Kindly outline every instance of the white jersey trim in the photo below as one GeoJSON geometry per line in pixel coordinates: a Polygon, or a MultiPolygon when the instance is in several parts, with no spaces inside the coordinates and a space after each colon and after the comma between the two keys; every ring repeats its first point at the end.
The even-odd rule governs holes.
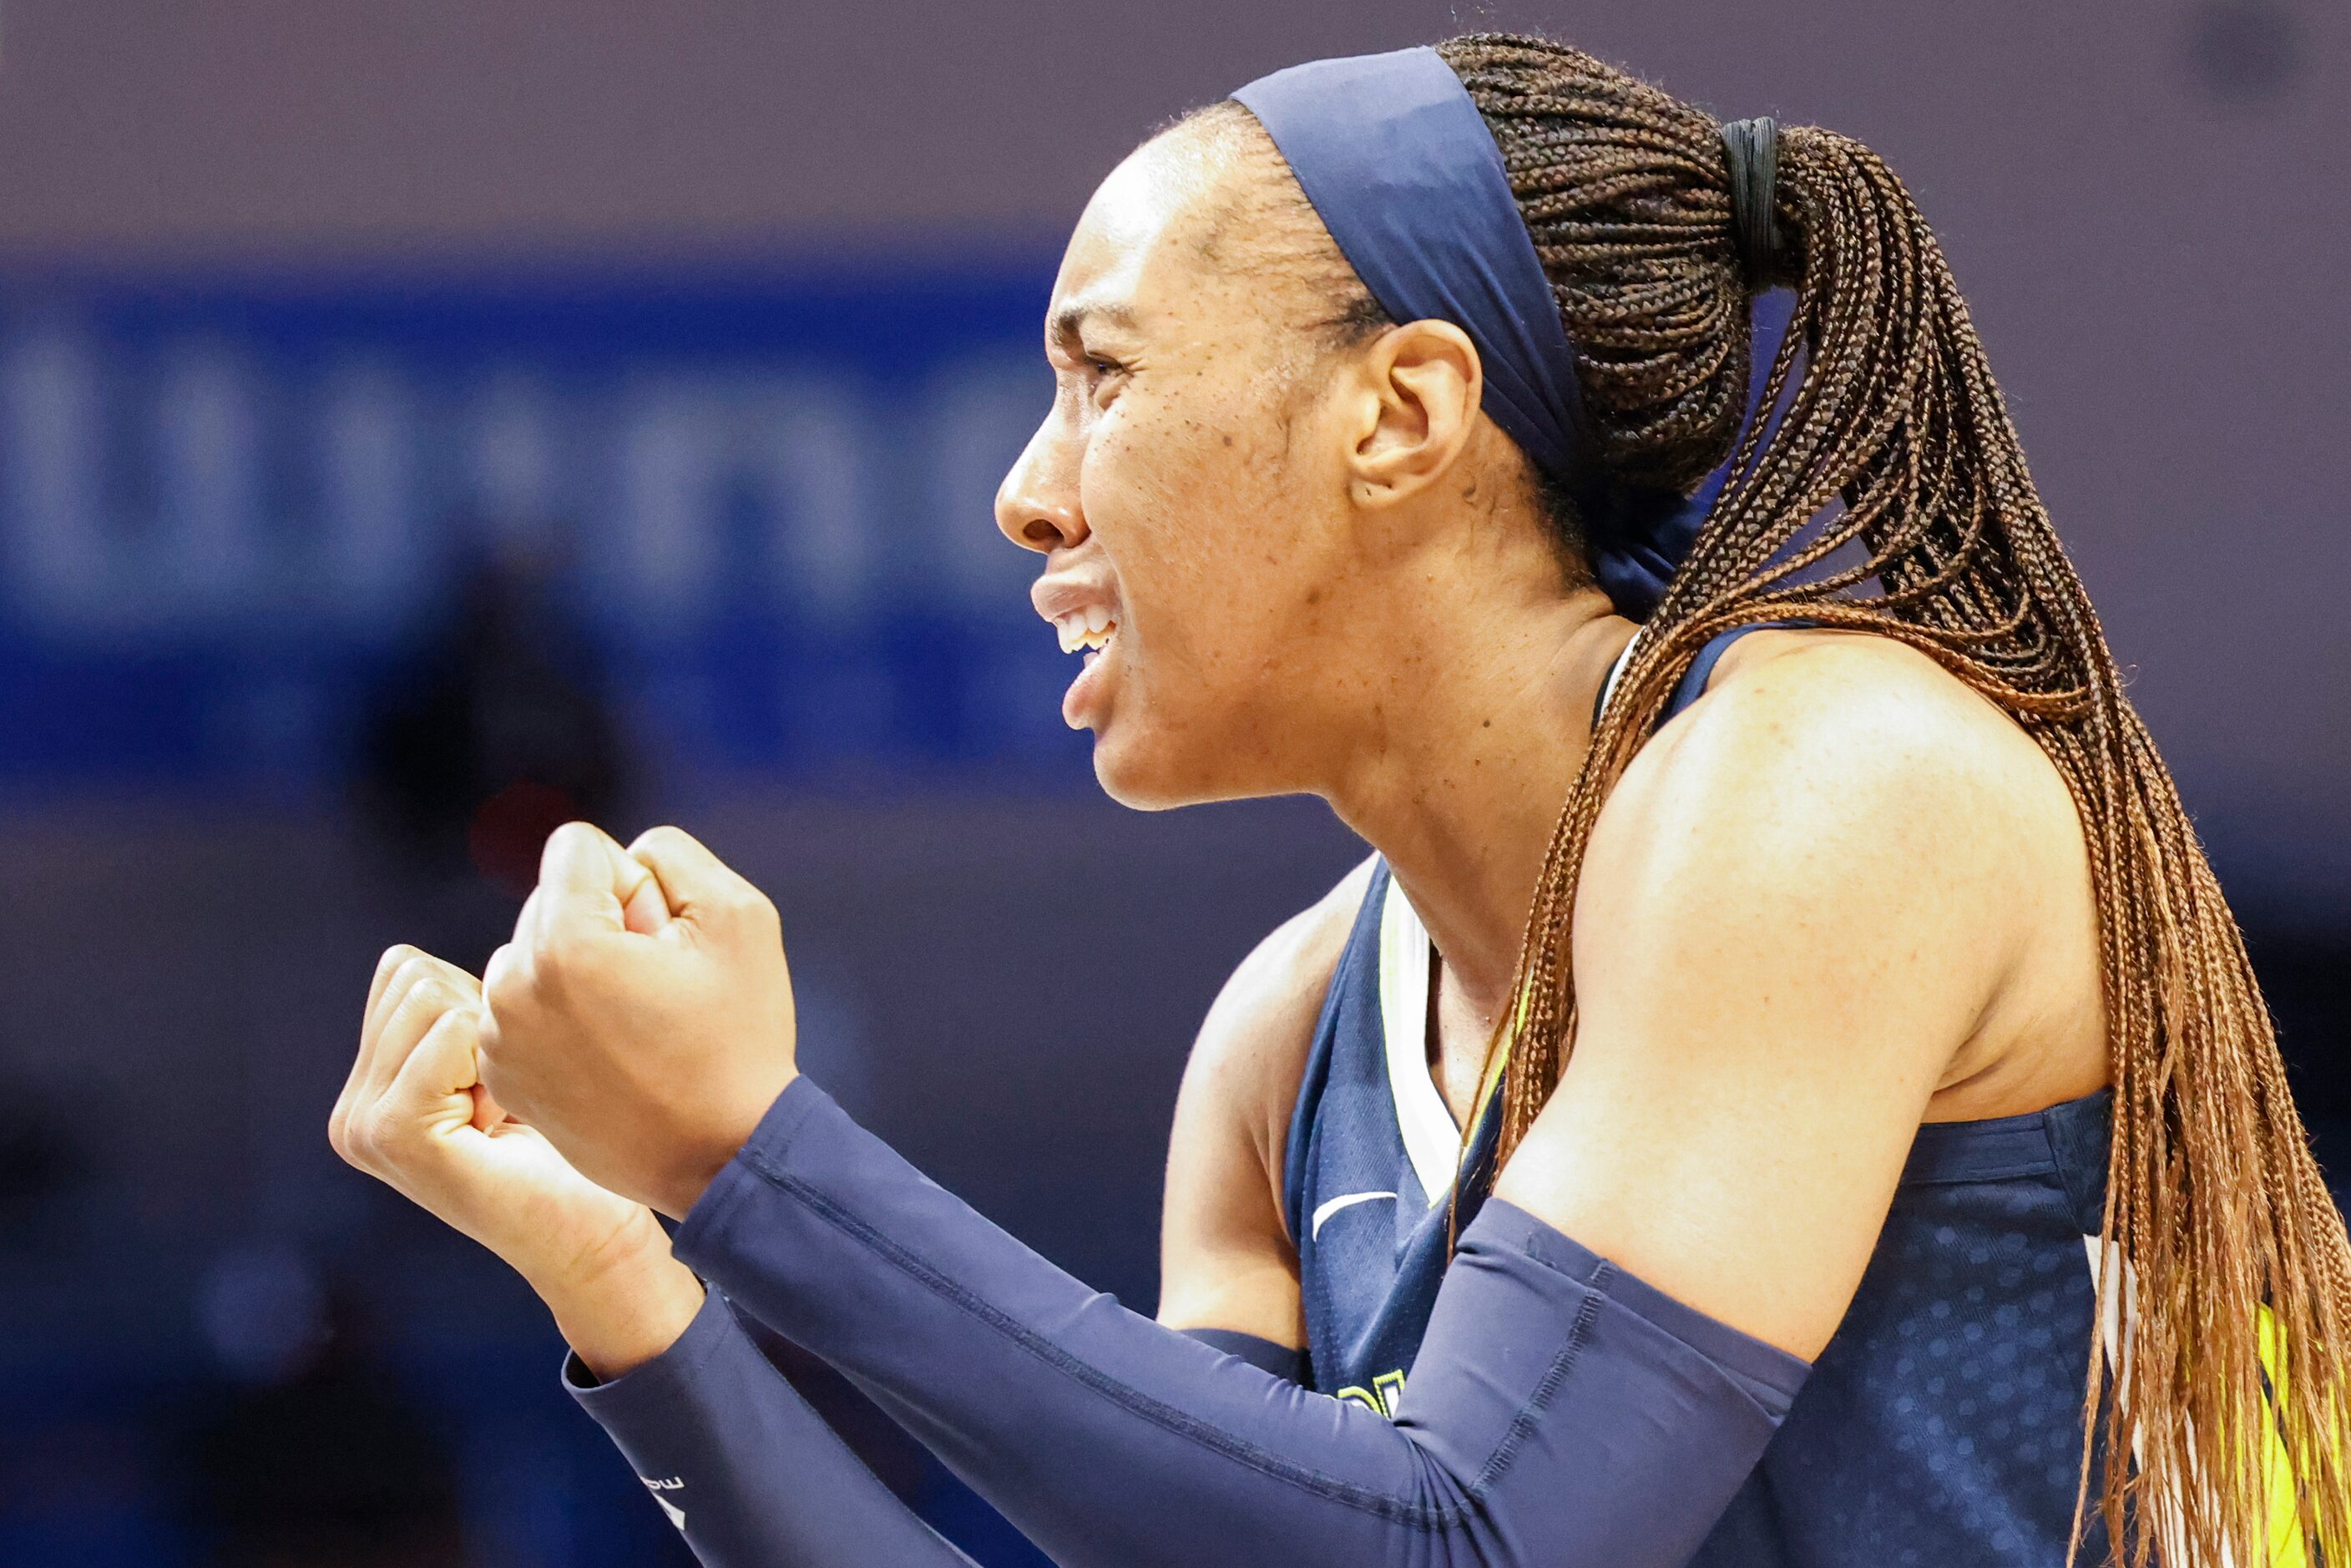
{"type": "Polygon", "coordinates": [[[1428,1065],[1429,982],[1435,956],[1432,940],[1397,881],[1391,875],[1381,915],[1379,950],[1379,998],[1389,1082],[1402,1141],[1427,1203],[1432,1207],[1450,1195],[1460,1152],[1460,1133],[1437,1086],[1428,1065]]]}
{"type": "Polygon", "coordinates": [[[1635,633],[1612,664],[1605,676],[1595,715],[1595,729],[1597,717],[1604,715],[1608,705],[1612,700],[1620,678],[1632,658],[1640,637],[1640,628],[1636,628],[1635,633]]]}

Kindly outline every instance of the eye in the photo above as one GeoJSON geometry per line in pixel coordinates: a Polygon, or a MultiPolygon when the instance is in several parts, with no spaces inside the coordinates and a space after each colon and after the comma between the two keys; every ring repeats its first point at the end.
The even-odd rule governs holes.
{"type": "Polygon", "coordinates": [[[1104,404],[1115,395],[1119,383],[1127,371],[1127,367],[1121,362],[1103,355],[1088,353],[1083,360],[1091,384],[1089,391],[1091,400],[1104,404]]]}

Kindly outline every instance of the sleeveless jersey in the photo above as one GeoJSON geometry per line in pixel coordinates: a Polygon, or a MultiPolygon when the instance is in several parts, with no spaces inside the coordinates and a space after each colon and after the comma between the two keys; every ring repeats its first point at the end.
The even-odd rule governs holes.
{"type": "MultiPolygon", "coordinates": [[[[2074,1513],[2108,1137],[2110,1092],[2103,1091],[2027,1115],[1921,1126],[1858,1292],[1763,1458],[1693,1562],[1704,1568],[1990,1568],[2064,1563],[2074,1513]]],[[[1428,999],[1434,953],[1425,928],[1381,862],[1329,987],[1292,1119],[1284,1168],[1287,1217],[1298,1249],[1313,1386],[1394,1416],[1448,1260],[1451,1235],[1467,1224],[1491,1179],[1499,1098],[1489,1092],[1467,1147],[1427,1069],[1428,999]]],[[[1676,695],[1668,716],[1695,700],[1734,632],[1708,644],[1676,695]]],[[[2081,1561],[2103,1561],[2105,1536],[2094,1521],[2081,1561]]]]}

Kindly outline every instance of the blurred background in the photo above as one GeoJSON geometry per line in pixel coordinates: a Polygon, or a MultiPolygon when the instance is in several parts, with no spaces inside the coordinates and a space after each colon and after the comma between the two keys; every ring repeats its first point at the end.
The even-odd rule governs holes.
{"type": "MultiPolygon", "coordinates": [[[[990,526],[991,491],[1046,404],[1039,324],[1060,241],[1095,181],[1154,125],[1278,65],[1511,25],[1562,36],[1717,110],[1833,124],[1886,153],[1940,227],[2054,510],[2243,917],[2335,1178],[2351,1176],[2351,570],[2350,11],[2324,0],[1775,0],[872,1],[829,7],[716,0],[0,0],[0,1563],[578,1567],[686,1560],[625,1465],[557,1386],[559,1343],[534,1301],[489,1258],[335,1161],[323,1135],[376,953],[402,939],[475,965],[503,937],[548,827],[586,814],[622,833],[674,819],[761,881],[785,912],[812,1072],[921,1165],[1061,1262],[1146,1311],[1154,1301],[1157,1184],[1174,1088],[1194,1025],[1229,965],[1363,852],[1319,805],[1293,800],[1136,816],[1104,802],[1056,704],[1070,667],[1024,598],[1031,564],[990,526]]],[[[884,1423],[814,1384],[885,1476],[989,1563],[1039,1562],[884,1423]]]]}

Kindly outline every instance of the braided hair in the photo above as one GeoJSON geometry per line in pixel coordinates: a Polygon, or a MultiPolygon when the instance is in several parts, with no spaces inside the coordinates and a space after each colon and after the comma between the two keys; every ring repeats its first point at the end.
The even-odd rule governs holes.
{"type": "MultiPolygon", "coordinates": [[[[1728,460],[1729,472],[1689,556],[1645,623],[1557,822],[1532,900],[1512,990],[1489,1049],[1503,1064],[1501,1159],[1521,1141],[1559,1082],[1577,1027],[1569,928],[1584,848],[1605,800],[1706,642],[1731,627],[1788,619],[1884,635],[1918,649],[2011,716],[2049,756],[2072,794],[2092,862],[2115,1113],[2098,1279],[2101,1300],[2126,1299],[2111,1375],[2095,1333],[2089,1344],[2075,1552],[2100,1452],[2097,1503],[2116,1553],[2132,1563],[2263,1563],[2276,1531],[2292,1527],[2330,1563],[2351,1559],[2351,1242],[2315,1165],[2239,930],[2038,494],[1978,338],[1933,232],[1890,167],[1859,142],[1816,127],[1780,132],[1766,254],[1735,232],[1730,162],[1714,118],[1582,52],[1533,36],[1476,33],[1437,45],[1492,132],[1566,328],[1598,463],[1615,478],[1689,492],[1728,460]],[[1797,297],[1761,400],[1778,418],[1748,423],[1752,293],[1778,284],[1797,297]],[[2295,1490],[2290,1516],[2273,1513],[2272,1431],[2295,1490]]],[[[1318,328],[1327,342],[1348,344],[1393,324],[1330,242],[1268,136],[1229,99],[1186,120],[1276,177],[1245,182],[1233,214],[1272,265],[1307,279],[1332,308],[1318,328]]],[[[1531,491],[1573,569],[1583,538],[1573,495],[1530,470],[1531,491]]]]}
{"type": "Polygon", "coordinates": [[[1576,1029],[1570,922],[1585,844],[1606,797],[1706,641],[1730,627],[1791,618],[1887,636],[1920,650],[2013,717],[2053,762],[2074,798],[2092,861],[2115,1108],[2099,1284],[2102,1300],[2128,1297],[2113,1376],[2091,1343],[2076,1548],[2099,1430],[2131,1435],[2105,1444],[2098,1504],[2116,1552],[2132,1563],[2266,1563],[2273,1533],[2270,1385],[2304,1547],[2351,1563],[2351,1243],[2314,1159],[2239,930],[2038,494],[1975,330],[1933,233],[1894,172],[1857,141],[1814,127],[1782,131],[1771,212],[1782,241],[1759,277],[1737,244],[1722,129],[1710,116],[1580,52],[1534,37],[1479,34],[1439,45],[1491,129],[1566,326],[1604,463],[1617,475],[1687,490],[1728,455],[1731,470],[1690,556],[1647,621],[1558,821],[1536,889],[1509,1009],[1494,1041],[1505,1061],[1502,1157],[1521,1140],[1559,1082],[1576,1029]],[[1792,284],[1796,311],[1767,377],[1762,406],[1784,412],[1738,434],[1746,406],[1751,288],[1792,284]]]}

